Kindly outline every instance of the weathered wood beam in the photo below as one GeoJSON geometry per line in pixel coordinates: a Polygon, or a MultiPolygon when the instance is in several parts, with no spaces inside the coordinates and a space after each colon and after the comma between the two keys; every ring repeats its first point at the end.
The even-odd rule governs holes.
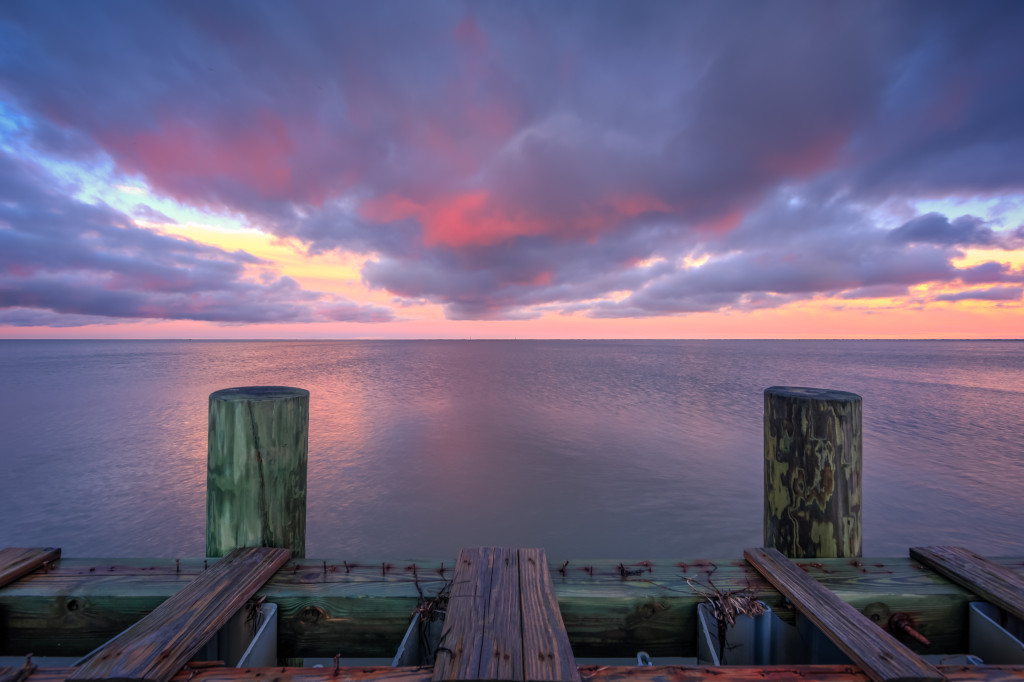
{"type": "Polygon", "coordinates": [[[746,559],[781,592],[875,682],[918,681],[936,681],[944,679],[937,669],[915,654],[853,607],[841,600],[774,548],[752,548],[744,552],[746,559]]]}
{"type": "Polygon", "coordinates": [[[460,550],[433,676],[434,682],[454,680],[514,680],[579,682],[576,663],[561,617],[553,589],[544,549],[479,547],[460,550]]]}
{"type": "Polygon", "coordinates": [[[61,554],[60,548],[5,548],[0,550],[0,588],[43,566],[47,563],[58,559],[61,554]]]}
{"type": "Polygon", "coordinates": [[[490,665],[495,663],[506,680],[522,679],[522,653],[521,628],[516,633],[519,642],[496,642],[495,647],[501,649],[517,644],[515,653],[506,649],[503,653],[509,660],[503,664],[501,656],[495,661],[489,650],[485,653],[485,640],[501,636],[500,632],[512,632],[511,622],[487,618],[491,609],[492,595],[496,602],[494,606],[497,613],[508,618],[512,615],[509,609],[502,608],[501,598],[511,596],[518,585],[518,570],[517,555],[512,555],[509,549],[478,547],[461,550],[457,558],[455,574],[433,677],[434,682],[459,679],[482,679],[481,668],[492,674],[500,673],[490,665]],[[492,591],[492,577],[498,582],[498,588],[492,591]],[[509,580],[514,574],[516,578],[515,585],[509,580]],[[507,567],[503,559],[514,563],[507,567]]]}
{"type": "MultiPolygon", "coordinates": [[[[826,666],[721,667],[717,668],[678,666],[579,666],[582,682],[699,682],[709,680],[722,682],[870,682],[868,677],[853,666],[830,665],[826,666]]],[[[428,667],[342,667],[336,668],[234,668],[184,669],[173,678],[172,682],[329,682],[431,682],[432,669],[428,667]]],[[[939,666],[939,670],[952,682],[1019,682],[1024,680],[1024,666],[939,666]]],[[[65,668],[38,668],[27,682],[61,682],[71,669],[65,668]]]]}
{"type": "MultiPolygon", "coordinates": [[[[706,585],[709,579],[721,590],[753,589],[783,618],[793,620],[780,595],[744,561],[670,560],[571,560],[549,557],[550,576],[575,656],[633,656],[642,649],[654,656],[695,656],[697,635],[696,605],[704,599],[685,583],[686,576],[706,585]]],[[[417,583],[426,596],[434,595],[453,574],[454,561],[370,561],[303,559],[279,570],[259,593],[279,605],[279,651],[282,656],[331,657],[340,652],[347,656],[393,656],[418,601],[417,583]]],[[[49,571],[32,573],[0,591],[0,655],[84,655],[138,620],[203,572],[205,559],[61,559],[49,571]]],[[[886,620],[890,613],[904,612],[913,616],[918,630],[932,641],[931,653],[953,653],[966,648],[967,603],[977,597],[907,557],[880,559],[815,559],[797,564],[854,608],[886,620]]],[[[1019,575],[1024,575],[1024,557],[991,559],[1019,575]]]]}
{"type": "Polygon", "coordinates": [[[67,679],[88,682],[105,680],[167,682],[181,669],[289,558],[291,550],[257,547],[235,549],[149,614],[99,649],[74,669],[67,679]]]}
{"type": "Polygon", "coordinates": [[[520,594],[523,617],[522,634],[524,658],[524,680],[564,680],[579,682],[576,663],[553,589],[545,549],[519,549],[520,594]]]}
{"type": "MultiPolygon", "coordinates": [[[[172,682],[369,682],[377,681],[400,682],[430,682],[432,668],[404,667],[399,668],[385,667],[350,667],[342,666],[336,669],[332,667],[318,668],[287,667],[265,668],[231,668],[227,667],[193,668],[186,666],[172,678],[172,682]]],[[[38,668],[26,682],[62,682],[74,668],[38,668]]]]}
{"type": "Polygon", "coordinates": [[[1019,618],[1024,620],[1024,577],[965,548],[959,547],[935,546],[931,547],[911,547],[910,556],[951,580],[1019,618]]]}

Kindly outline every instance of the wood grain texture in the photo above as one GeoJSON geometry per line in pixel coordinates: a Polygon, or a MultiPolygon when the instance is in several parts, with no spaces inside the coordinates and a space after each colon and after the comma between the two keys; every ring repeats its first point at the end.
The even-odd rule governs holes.
{"type": "Polygon", "coordinates": [[[220,558],[236,547],[282,547],[290,549],[295,557],[305,556],[309,392],[304,389],[272,386],[259,386],[225,389],[211,393],[209,401],[207,508],[207,556],[220,558]]]}
{"type": "MultiPolygon", "coordinates": [[[[195,668],[185,667],[172,678],[173,682],[368,682],[379,680],[391,682],[431,682],[432,669],[428,667],[340,666],[335,673],[334,667],[329,665],[322,668],[285,667],[261,668],[199,667],[195,668]]],[[[39,668],[29,677],[29,682],[63,682],[74,668],[39,668]]]]}
{"type": "MultiPolygon", "coordinates": [[[[705,682],[710,679],[723,682],[869,682],[869,678],[855,666],[841,665],[751,667],[733,666],[723,667],[659,666],[642,667],[589,665],[578,668],[582,682],[705,682]]],[[[175,675],[174,682],[430,682],[432,674],[431,668],[411,667],[341,667],[336,670],[329,666],[322,668],[224,668],[184,669],[175,675]]],[[[1024,682],[1024,666],[938,666],[939,671],[951,682],[1024,682]]],[[[62,682],[71,669],[65,668],[39,668],[29,677],[29,682],[62,682]]]]}
{"type": "Polygon", "coordinates": [[[775,386],[764,390],[764,486],[764,543],[790,557],[860,557],[862,552],[861,512],[862,448],[862,399],[857,394],[823,389],[775,386]]]}
{"type": "MultiPolygon", "coordinates": [[[[579,559],[562,556],[549,560],[549,573],[575,656],[631,656],[644,649],[654,656],[696,656],[697,633],[696,605],[703,600],[684,580],[689,577],[706,586],[710,580],[723,591],[751,588],[783,618],[792,622],[792,610],[783,608],[783,597],[743,559],[639,559],[635,558],[579,559]],[[623,578],[619,566],[636,573],[623,578]]],[[[409,615],[418,603],[417,585],[430,597],[453,577],[454,558],[385,560],[351,557],[289,561],[258,593],[279,605],[279,650],[282,656],[331,657],[340,651],[352,656],[392,656],[409,623],[409,615]]],[[[0,590],[0,654],[85,655],[148,613],[203,572],[204,558],[160,558],[116,559],[63,557],[45,572],[37,571],[0,590]]],[[[879,607],[912,615],[920,631],[933,642],[929,653],[944,654],[966,651],[967,603],[977,597],[970,592],[906,556],[893,558],[817,559],[797,562],[812,577],[862,612],[879,607]]],[[[1024,557],[990,559],[1017,575],[1024,575],[1024,557]]]]}
{"type": "Polygon", "coordinates": [[[918,561],[965,588],[1019,618],[1024,620],[1024,577],[963,547],[932,546],[928,547],[914,547],[909,550],[911,558],[918,561]]]}
{"type": "Polygon", "coordinates": [[[0,550],[0,588],[40,568],[49,562],[59,559],[61,555],[61,548],[5,548],[0,550]]]}
{"type": "Polygon", "coordinates": [[[490,600],[493,553],[487,548],[469,548],[459,550],[444,627],[434,669],[434,680],[475,679],[480,673],[484,640],[484,632],[490,600]]]}
{"type": "Polygon", "coordinates": [[[522,605],[522,630],[524,674],[526,680],[579,680],[576,663],[561,615],[548,568],[545,551],[541,549],[519,549],[520,596],[522,605]]]}
{"type": "Polygon", "coordinates": [[[544,551],[540,549],[474,548],[460,551],[444,628],[434,670],[433,680],[541,680],[578,681],[575,662],[559,613],[544,551]]]}
{"type": "Polygon", "coordinates": [[[940,680],[945,678],[936,668],[923,660],[858,611],[821,585],[774,548],[755,548],[744,551],[746,559],[867,674],[875,682],[902,680],[940,680]]]}
{"type": "MultiPolygon", "coordinates": [[[[854,666],[833,665],[805,666],[792,666],[747,667],[741,666],[705,667],[672,666],[627,667],[584,666],[579,669],[583,682],[705,682],[709,680],[724,682],[867,682],[870,678],[854,666]]],[[[1008,682],[1024,679],[1024,666],[939,666],[939,670],[947,680],[959,682],[1008,682]]]]}
{"type": "Polygon", "coordinates": [[[263,585],[288,559],[290,550],[271,548],[240,548],[233,551],[137,623],[96,651],[68,675],[67,680],[145,680],[149,682],[168,682],[205,644],[263,585]]]}
{"type": "Polygon", "coordinates": [[[479,675],[486,678],[508,680],[522,680],[524,667],[523,656],[524,630],[520,600],[520,562],[519,551],[511,548],[494,548],[491,554],[490,594],[486,619],[483,623],[483,642],[479,675]]]}

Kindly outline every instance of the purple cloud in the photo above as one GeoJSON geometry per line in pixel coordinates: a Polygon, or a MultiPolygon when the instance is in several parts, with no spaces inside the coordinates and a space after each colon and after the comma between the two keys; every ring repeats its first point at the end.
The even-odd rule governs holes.
{"type": "MultiPolygon", "coordinates": [[[[374,255],[363,268],[363,281],[402,300],[440,303],[452,319],[520,319],[553,310],[599,316],[637,316],[771,306],[821,296],[853,298],[930,282],[997,283],[1020,273],[955,267],[961,248],[1022,249],[1024,234],[975,217],[926,214],[887,232],[874,211],[888,200],[1024,193],[1024,93],[1018,28],[1024,21],[1024,5],[1014,2],[909,1],[840,4],[619,2],[525,4],[423,3],[47,3],[11,1],[0,7],[0,98],[31,120],[31,144],[37,153],[78,163],[106,154],[120,173],[142,176],[158,192],[196,206],[230,211],[279,236],[298,238],[313,253],[340,250],[374,255]],[[700,255],[710,260],[697,269],[683,262],[700,255]]],[[[49,276],[116,260],[120,293],[211,291],[225,280],[237,283],[222,290],[256,304],[257,292],[238,284],[243,261],[177,246],[174,252],[195,265],[186,277],[172,262],[147,262],[146,273],[137,272],[109,243],[99,250],[54,247],[49,276]]],[[[313,303],[284,290],[264,314],[271,319],[307,319],[313,303]]],[[[36,242],[22,234],[17,261],[31,270],[36,242]]],[[[230,305],[214,296],[195,314],[225,317],[230,305]]],[[[127,316],[140,307],[120,298],[107,306],[127,316]]],[[[74,240],[110,239],[106,231],[91,237],[67,227],[74,240]]],[[[186,315],[188,305],[167,300],[165,311],[186,315]]],[[[351,314],[387,320],[382,309],[351,314]]],[[[240,304],[242,317],[261,314],[240,304]]]]}
{"type": "Polygon", "coordinates": [[[1019,232],[1007,234],[996,232],[977,217],[966,215],[950,221],[948,217],[939,213],[933,212],[915,218],[890,232],[889,238],[896,242],[917,243],[927,243],[958,246],[977,246],[988,247],[995,246],[1005,249],[1014,249],[1024,247],[1024,239],[1020,238],[1019,232]]]}
{"type": "Polygon", "coordinates": [[[991,287],[991,288],[979,290],[972,290],[936,296],[935,299],[941,301],[949,301],[953,302],[967,300],[1000,301],[1016,301],[1021,299],[1024,294],[1024,287],[991,287]]]}

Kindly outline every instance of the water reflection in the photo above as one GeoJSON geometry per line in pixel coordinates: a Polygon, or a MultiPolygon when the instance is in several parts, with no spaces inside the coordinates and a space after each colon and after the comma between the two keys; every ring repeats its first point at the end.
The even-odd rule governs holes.
{"type": "Polygon", "coordinates": [[[823,386],[858,392],[865,398],[865,552],[902,556],[910,544],[956,543],[994,554],[1021,554],[1024,512],[1018,502],[1024,479],[1024,343],[959,342],[608,342],[0,342],[0,371],[8,388],[0,396],[3,413],[0,491],[0,542],[6,545],[61,545],[68,555],[200,556],[204,548],[207,395],[223,387],[261,384],[299,386],[311,390],[308,547],[309,556],[452,557],[459,546],[478,544],[535,545],[565,557],[727,557],[761,541],[762,390],[776,384],[823,386]]]}

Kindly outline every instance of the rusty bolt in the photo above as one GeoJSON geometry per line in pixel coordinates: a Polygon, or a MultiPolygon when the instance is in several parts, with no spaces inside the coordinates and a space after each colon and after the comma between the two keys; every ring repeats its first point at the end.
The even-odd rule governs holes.
{"type": "Polygon", "coordinates": [[[895,613],[890,618],[888,622],[888,630],[894,634],[905,634],[926,647],[931,647],[930,641],[914,628],[915,623],[913,618],[910,614],[904,613],[895,613]]]}

